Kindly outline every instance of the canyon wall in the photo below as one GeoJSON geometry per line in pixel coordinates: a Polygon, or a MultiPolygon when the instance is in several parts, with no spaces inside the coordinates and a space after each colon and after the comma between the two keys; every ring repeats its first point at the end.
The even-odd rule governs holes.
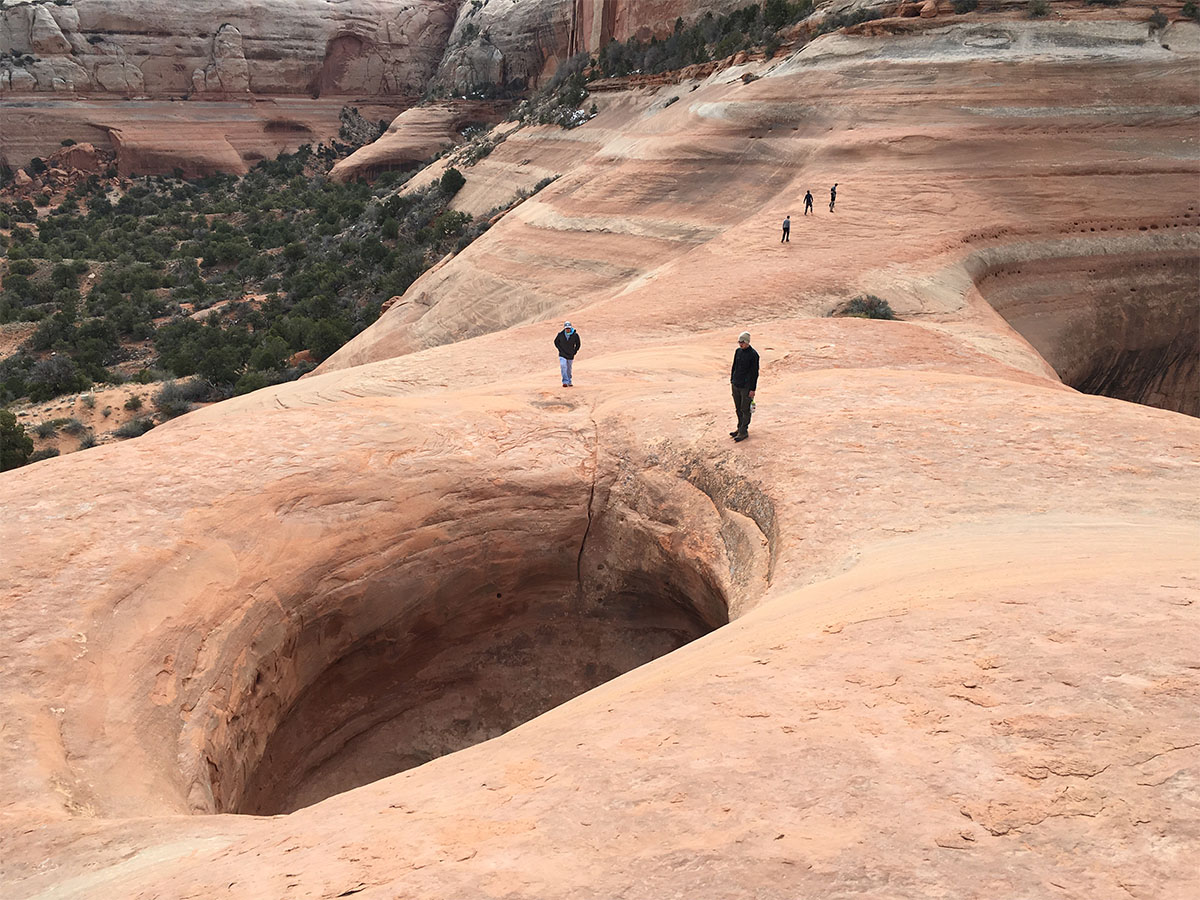
{"type": "Polygon", "coordinates": [[[8,56],[0,65],[0,92],[44,91],[163,98],[223,98],[259,95],[419,96],[438,62],[455,13],[454,3],[435,0],[359,0],[333,4],[317,0],[240,4],[215,12],[210,4],[188,0],[171,4],[156,0],[74,0],[70,3],[6,1],[0,11],[0,53],[8,56]]]}

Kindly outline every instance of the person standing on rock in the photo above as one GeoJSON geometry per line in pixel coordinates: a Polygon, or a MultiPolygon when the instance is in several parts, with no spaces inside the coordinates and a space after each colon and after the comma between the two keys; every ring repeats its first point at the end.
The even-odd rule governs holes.
{"type": "Polygon", "coordinates": [[[813,211],[813,199],[811,191],[806,191],[804,198],[804,215],[807,216],[813,211]]]}
{"type": "Polygon", "coordinates": [[[836,193],[838,185],[836,182],[830,189],[830,198],[829,209],[833,213],[836,200],[836,193]]]}
{"type": "Polygon", "coordinates": [[[732,393],[737,413],[737,429],[729,434],[737,443],[747,438],[752,409],[751,402],[754,399],[759,371],[759,355],[750,344],[750,332],[742,332],[738,339],[738,348],[735,352],[731,372],[732,393]]]}
{"type": "Polygon", "coordinates": [[[573,327],[568,320],[555,338],[554,344],[558,351],[563,387],[572,387],[572,368],[575,355],[580,351],[581,341],[578,333],[573,327]]]}
{"type": "Polygon", "coordinates": [[[790,215],[787,215],[783,221],[782,226],[782,231],[781,242],[790,242],[790,215]]]}

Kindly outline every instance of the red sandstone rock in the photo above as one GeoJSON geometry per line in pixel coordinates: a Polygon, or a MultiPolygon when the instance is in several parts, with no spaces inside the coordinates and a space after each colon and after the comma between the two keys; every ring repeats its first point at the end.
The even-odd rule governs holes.
{"type": "Polygon", "coordinates": [[[345,181],[361,177],[371,178],[384,171],[412,167],[429,159],[448,146],[461,141],[461,129],[469,123],[494,124],[502,118],[506,105],[477,101],[448,101],[409,109],[397,117],[378,140],[356,151],[333,167],[330,175],[334,180],[345,181]]]}
{"type": "Polygon", "coordinates": [[[403,298],[314,377],[215,404],[119,446],[98,448],[0,475],[0,686],[3,894],[15,897],[731,897],[1193,897],[1200,889],[1194,858],[1200,824],[1188,791],[1197,755],[1200,423],[1189,416],[1069,389],[1050,366],[1076,367],[1088,347],[1103,376],[1129,375],[1125,352],[1163,343],[1165,311],[1191,312],[1197,247],[1193,127],[1177,113],[1194,93],[1194,62],[1120,29],[1009,24],[887,39],[828,36],[747,83],[719,73],[697,87],[609,92],[599,117],[571,132],[542,128],[516,132],[471,170],[464,204],[504,203],[523,177],[562,174],[403,298]],[[750,441],[729,442],[728,359],[744,326],[764,363],[750,441]],[[550,338],[568,315],[584,338],[573,390],[561,390],[550,338]],[[886,297],[904,322],[826,318],[833,305],[863,291],[886,297]],[[800,197],[840,181],[837,212],[795,216],[800,197]],[[629,667],[706,631],[708,635],[638,668],[629,667]],[[779,244],[778,221],[791,212],[793,242],[779,244]],[[1130,296],[1149,284],[1162,302],[1130,296]]]}

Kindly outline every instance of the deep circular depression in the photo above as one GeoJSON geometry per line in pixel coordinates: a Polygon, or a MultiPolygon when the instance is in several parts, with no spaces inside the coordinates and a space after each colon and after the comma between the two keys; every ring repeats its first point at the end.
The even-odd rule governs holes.
{"type": "Polygon", "coordinates": [[[1196,251],[1188,249],[1023,260],[996,267],[976,279],[979,290],[992,307],[1041,354],[1066,384],[1078,390],[1200,417],[1200,305],[1196,301],[1196,251]]]}
{"type": "Polygon", "coordinates": [[[501,510],[486,501],[487,513],[455,523],[456,533],[418,559],[407,555],[343,586],[276,606],[275,620],[266,623],[230,699],[230,707],[205,726],[206,802],[193,802],[194,810],[258,815],[286,813],[497,736],[598,685],[703,636],[730,620],[724,582],[730,569],[729,528],[710,500],[680,481],[703,501],[685,540],[679,539],[677,508],[668,524],[615,502],[592,517],[590,504],[565,513],[526,514],[504,526],[501,510]]]}

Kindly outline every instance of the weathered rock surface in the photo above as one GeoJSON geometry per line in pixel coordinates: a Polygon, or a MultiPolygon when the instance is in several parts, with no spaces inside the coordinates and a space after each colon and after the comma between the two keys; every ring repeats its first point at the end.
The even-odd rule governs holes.
{"type": "MultiPolygon", "coordinates": [[[[337,135],[337,113],[347,101],[361,108],[383,104],[388,120],[421,95],[439,64],[457,5],[446,0],[374,0],[269,2],[223,8],[217,16],[210,4],[189,0],[168,4],[158,0],[74,0],[73,5],[5,0],[0,15],[0,155],[16,166],[48,153],[67,137],[118,150],[123,171],[166,174],[179,167],[192,176],[216,170],[240,172],[247,168],[236,139],[209,121],[215,118],[207,103],[239,101],[237,108],[225,106],[225,116],[257,125],[250,161],[337,135]],[[301,98],[317,98],[314,106],[329,107],[300,117],[299,124],[310,129],[315,121],[332,122],[333,129],[287,135],[272,127],[271,103],[295,104],[301,98]],[[181,131],[165,131],[161,114],[144,121],[144,106],[135,109],[112,101],[132,98],[156,106],[173,100],[207,101],[199,106],[188,105],[181,131]],[[52,98],[65,94],[72,96],[64,111],[52,98]],[[120,130],[120,140],[109,141],[109,128],[120,130]],[[193,158],[186,151],[192,144],[199,148],[193,158]]],[[[249,135],[244,123],[239,129],[243,142],[249,135]]]]}
{"type": "Polygon", "coordinates": [[[563,174],[410,293],[315,376],[187,414],[133,442],[51,460],[1,476],[0,607],[0,884],[9,898],[363,897],[869,897],[1190,898],[1197,894],[1200,643],[1200,420],[1069,388],[1039,352],[1066,351],[1110,315],[1152,331],[1170,303],[1118,302],[1120,283],[1182,298],[1180,261],[1196,251],[1195,57],[1141,42],[1131,30],[1013,24],[892,39],[825,37],[790,59],[689,84],[605,95],[600,116],[574,131],[522,130],[468,171],[462,203],[490,209],[540,172],[563,174]],[[747,326],[764,363],[750,441],[733,445],[726,373],[735,335],[747,326]],[[565,315],[583,332],[574,389],[559,389],[551,337],[565,315]],[[864,290],[888,299],[906,322],[825,318],[825,310],[864,290]],[[528,716],[674,646],[678,649],[515,727],[528,716]],[[816,217],[798,216],[805,188],[818,195],[816,217]],[[793,241],[780,245],[778,223],[790,212],[793,241]],[[836,212],[820,202],[840,182],[836,212]]]}
{"type": "Polygon", "coordinates": [[[363,177],[370,178],[384,171],[409,168],[429,160],[440,151],[461,141],[461,130],[469,124],[494,125],[503,117],[506,106],[482,101],[445,101],[409,109],[399,115],[378,140],[356,151],[333,167],[330,177],[343,181],[363,177]]]}
{"type": "Polygon", "coordinates": [[[192,93],[234,95],[249,92],[262,95],[418,96],[438,63],[455,13],[454,4],[432,0],[408,0],[399,4],[380,0],[268,2],[251,6],[232,6],[214,15],[211,5],[190,0],[166,5],[160,0],[75,0],[70,6],[36,0],[6,4],[0,14],[0,53],[35,56],[34,61],[5,62],[8,78],[0,78],[0,88],[17,90],[12,73],[22,71],[33,78],[39,91],[53,89],[60,79],[64,89],[82,93],[121,90],[123,85],[153,97],[176,97],[192,93]]]}

